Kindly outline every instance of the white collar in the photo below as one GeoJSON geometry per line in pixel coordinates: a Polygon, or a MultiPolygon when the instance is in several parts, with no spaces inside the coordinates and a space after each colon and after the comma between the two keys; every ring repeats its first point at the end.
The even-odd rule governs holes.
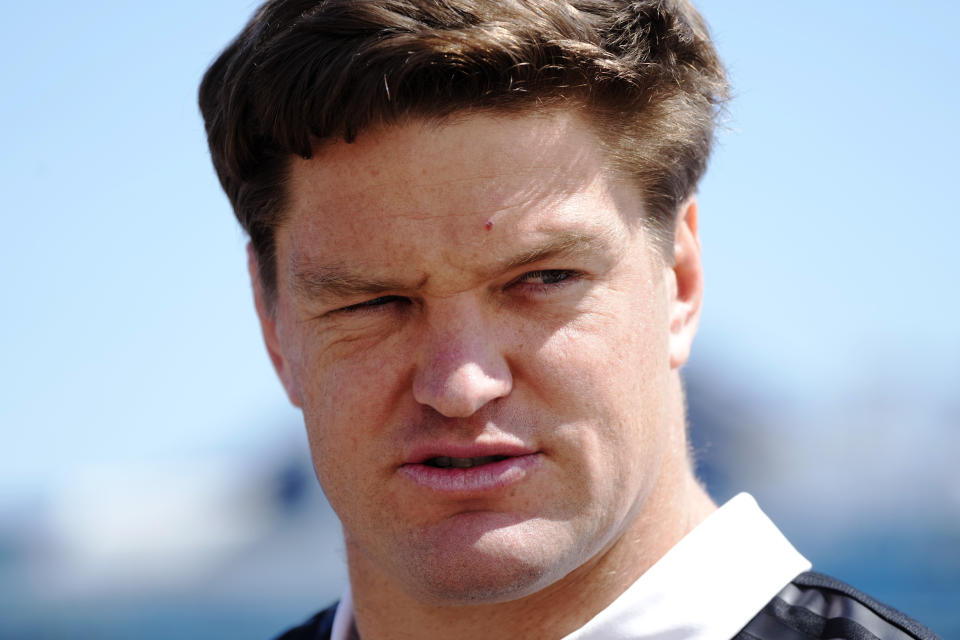
{"type": "Polygon", "coordinates": [[[352,602],[352,592],[349,583],[348,583],[337,606],[332,624],[330,640],[353,640],[358,638],[355,628],[353,603],[352,602]]]}
{"type": "MultiPolygon", "coordinates": [[[[811,563],[800,555],[748,494],[741,493],[726,503],[682,539],[613,602],[579,629],[566,636],[563,640],[729,640],[799,573],[810,569],[811,563]]],[[[348,586],[335,613],[331,640],[350,640],[354,626],[352,596],[348,586]]]]}
{"type": "Polygon", "coordinates": [[[564,640],[616,640],[620,639],[677,640],[729,640],[744,626],[785,586],[800,573],[810,569],[810,563],[798,553],[748,494],[741,493],[729,501],[683,538],[609,606],[564,640]]]}

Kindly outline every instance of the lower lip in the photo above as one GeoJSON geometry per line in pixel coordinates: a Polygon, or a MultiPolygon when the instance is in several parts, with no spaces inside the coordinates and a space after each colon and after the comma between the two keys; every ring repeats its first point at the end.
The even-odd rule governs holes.
{"type": "Polygon", "coordinates": [[[539,453],[506,458],[500,461],[469,468],[440,468],[422,464],[405,464],[400,469],[401,473],[420,487],[434,491],[453,494],[458,493],[472,493],[492,491],[513,485],[528,476],[539,463],[539,453]]]}

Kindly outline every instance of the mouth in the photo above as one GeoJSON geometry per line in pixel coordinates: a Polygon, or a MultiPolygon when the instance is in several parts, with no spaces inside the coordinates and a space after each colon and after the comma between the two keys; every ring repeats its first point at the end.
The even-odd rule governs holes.
{"type": "Polygon", "coordinates": [[[420,488],[449,495],[454,494],[463,496],[484,494],[498,491],[522,481],[535,472],[542,462],[539,452],[518,451],[509,453],[498,453],[483,455],[464,456],[427,454],[401,466],[399,470],[402,476],[420,488]]]}
{"type": "Polygon", "coordinates": [[[466,469],[499,462],[507,459],[512,456],[502,455],[487,455],[489,456],[471,457],[461,457],[439,456],[433,457],[423,461],[422,464],[431,467],[442,469],[451,468],[466,469]]]}

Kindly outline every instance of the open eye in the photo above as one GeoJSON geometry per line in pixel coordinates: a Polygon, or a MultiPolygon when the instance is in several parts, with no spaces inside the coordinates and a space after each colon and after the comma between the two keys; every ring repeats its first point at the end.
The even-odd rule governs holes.
{"type": "Polygon", "coordinates": [[[524,284],[545,286],[561,284],[577,277],[578,273],[574,271],[562,269],[554,270],[541,270],[529,272],[522,275],[516,282],[520,284],[524,284]]]}

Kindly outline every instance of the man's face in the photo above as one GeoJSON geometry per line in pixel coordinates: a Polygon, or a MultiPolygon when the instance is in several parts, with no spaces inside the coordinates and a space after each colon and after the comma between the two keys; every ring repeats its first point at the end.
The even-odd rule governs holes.
{"type": "Polygon", "coordinates": [[[291,399],[303,409],[317,476],[343,525],[351,569],[361,566],[414,597],[448,603],[509,600],[544,588],[612,548],[642,512],[649,496],[663,479],[669,450],[682,440],[675,370],[685,358],[697,313],[682,298],[675,271],[652,244],[642,225],[643,201],[637,189],[605,172],[596,140],[575,115],[560,112],[549,116],[472,116],[440,125],[413,122],[363,133],[354,144],[332,143],[309,160],[292,161],[288,217],[277,233],[278,295],[274,317],[261,311],[268,347],[291,399]]]}

